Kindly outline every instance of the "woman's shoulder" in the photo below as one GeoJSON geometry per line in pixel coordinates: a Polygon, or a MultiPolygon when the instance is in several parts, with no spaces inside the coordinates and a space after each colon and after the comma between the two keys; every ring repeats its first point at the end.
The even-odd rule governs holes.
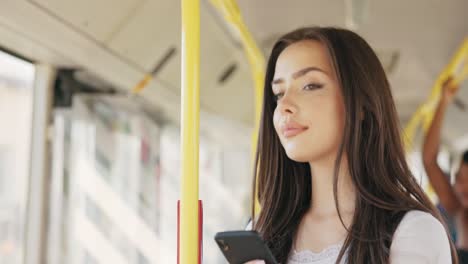
{"type": "Polygon", "coordinates": [[[411,210],[406,213],[399,224],[395,232],[394,237],[399,236],[408,236],[417,234],[427,236],[441,236],[446,237],[447,235],[444,227],[442,223],[435,217],[431,214],[423,211],[417,210],[411,210]],[[431,230],[433,232],[427,232],[431,230]]]}
{"type": "MultiPolygon", "coordinates": [[[[409,261],[429,261],[426,263],[450,263],[451,257],[449,238],[443,224],[435,217],[429,213],[417,210],[413,210],[408,212],[407,212],[399,224],[394,234],[391,249],[391,255],[392,263],[410,263],[409,261]]],[[[410,262],[412,263],[419,263],[421,262],[410,262]]]]}

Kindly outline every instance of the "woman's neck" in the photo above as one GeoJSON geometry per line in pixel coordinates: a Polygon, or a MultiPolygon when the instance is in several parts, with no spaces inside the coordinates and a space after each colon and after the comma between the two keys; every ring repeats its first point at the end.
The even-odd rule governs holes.
{"type": "MultiPolygon", "coordinates": [[[[333,186],[335,170],[335,161],[334,160],[327,162],[316,162],[310,163],[312,181],[312,188],[311,207],[308,213],[315,216],[322,217],[336,216],[338,215],[336,207],[333,186]]],[[[339,208],[341,214],[353,214],[355,206],[356,194],[354,186],[351,179],[347,163],[347,159],[343,158],[341,162],[338,176],[337,189],[337,196],[339,208]]]]}

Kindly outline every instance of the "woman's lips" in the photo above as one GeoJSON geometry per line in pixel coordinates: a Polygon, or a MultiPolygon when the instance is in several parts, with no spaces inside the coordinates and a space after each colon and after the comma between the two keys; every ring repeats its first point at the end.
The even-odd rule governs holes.
{"type": "Polygon", "coordinates": [[[297,124],[286,124],[282,129],[282,133],[285,138],[288,138],[293,137],[307,130],[307,127],[302,126],[297,124]]]}

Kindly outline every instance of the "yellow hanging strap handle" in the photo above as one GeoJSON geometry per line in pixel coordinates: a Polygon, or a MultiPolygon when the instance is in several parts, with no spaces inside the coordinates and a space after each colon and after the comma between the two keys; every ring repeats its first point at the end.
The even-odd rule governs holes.
{"type": "Polygon", "coordinates": [[[131,93],[132,94],[137,94],[141,92],[149,83],[152,79],[152,76],[148,74],[139,82],[139,83],[132,88],[131,93]]]}
{"type": "MultiPolygon", "coordinates": [[[[250,65],[254,82],[254,97],[255,123],[252,138],[252,157],[254,158],[256,152],[256,148],[258,140],[258,136],[259,126],[262,108],[263,92],[265,69],[265,60],[262,53],[244,22],[237,4],[234,0],[211,0],[211,2],[222,14],[227,22],[237,30],[241,39],[245,52],[250,65]]],[[[255,194],[255,203],[256,207],[255,211],[260,212],[260,206],[255,194]]]]}
{"type": "Polygon", "coordinates": [[[468,76],[468,39],[467,37],[449,64],[442,72],[436,80],[434,85],[432,88],[431,93],[427,101],[422,104],[416,111],[404,129],[404,141],[406,150],[409,151],[413,148],[412,144],[416,133],[421,124],[425,132],[428,129],[432,121],[438,101],[440,97],[443,83],[451,76],[455,79],[453,81],[455,85],[461,84],[468,76]]]}
{"type": "Polygon", "coordinates": [[[199,250],[200,246],[199,235],[199,136],[200,91],[200,0],[182,0],[182,80],[181,103],[181,150],[182,158],[181,163],[182,167],[181,171],[182,175],[181,190],[180,213],[180,243],[179,254],[180,264],[195,264],[199,262],[199,250]]]}

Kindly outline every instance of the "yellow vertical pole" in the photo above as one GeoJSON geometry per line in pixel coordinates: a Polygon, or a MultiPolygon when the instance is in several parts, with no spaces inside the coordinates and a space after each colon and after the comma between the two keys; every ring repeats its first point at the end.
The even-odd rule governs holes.
{"type": "Polygon", "coordinates": [[[181,137],[182,171],[180,214],[180,264],[196,264],[199,258],[198,253],[199,243],[198,234],[198,222],[199,180],[198,176],[199,168],[199,91],[200,87],[199,83],[200,69],[200,0],[182,0],[182,80],[181,103],[181,137]]]}
{"type": "MultiPolygon", "coordinates": [[[[261,118],[262,106],[263,95],[264,77],[264,71],[257,69],[254,74],[255,92],[255,101],[254,106],[255,111],[254,122],[255,122],[252,137],[252,149],[251,147],[252,155],[252,162],[254,162],[257,149],[258,141],[258,137],[261,118]]],[[[258,176],[257,174],[255,181],[257,181],[255,193],[253,198],[255,215],[260,214],[261,206],[257,198],[258,190],[258,176]]]]}

